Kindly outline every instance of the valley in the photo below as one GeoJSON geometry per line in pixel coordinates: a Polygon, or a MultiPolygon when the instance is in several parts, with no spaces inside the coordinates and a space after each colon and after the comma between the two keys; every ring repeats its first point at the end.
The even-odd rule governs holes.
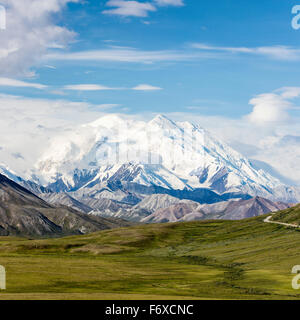
{"type": "MultiPolygon", "coordinates": [[[[300,232],[294,228],[264,223],[265,216],[237,221],[208,221],[145,225],[97,232],[92,234],[54,239],[30,240],[22,238],[0,237],[0,264],[7,267],[7,290],[0,293],[0,299],[176,299],[300,299],[300,292],[291,288],[292,275],[291,270],[293,266],[299,264],[300,256],[298,248],[300,244],[300,232]]],[[[281,215],[289,215],[289,211],[280,211],[281,215]]],[[[299,206],[293,209],[299,214],[300,210],[299,206]]]]}

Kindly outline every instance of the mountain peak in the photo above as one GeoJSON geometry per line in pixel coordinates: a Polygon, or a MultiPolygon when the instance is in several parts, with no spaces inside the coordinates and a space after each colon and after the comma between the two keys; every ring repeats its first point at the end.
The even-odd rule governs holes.
{"type": "Polygon", "coordinates": [[[162,114],[157,114],[154,118],[153,120],[160,120],[158,121],[162,120],[166,120],[171,121],[168,117],[162,114]]]}
{"type": "Polygon", "coordinates": [[[101,117],[94,121],[89,123],[88,125],[95,128],[100,127],[109,127],[107,128],[113,127],[117,124],[123,124],[126,120],[126,118],[124,118],[121,116],[117,114],[109,114],[102,117],[101,117]]]}
{"type": "Polygon", "coordinates": [[[177,124],[170,119],[166,116],[162,114],[158,114],[148,123],[151,124],[155,124],[160,126],[161,127],[178,127],[177,124]]]}

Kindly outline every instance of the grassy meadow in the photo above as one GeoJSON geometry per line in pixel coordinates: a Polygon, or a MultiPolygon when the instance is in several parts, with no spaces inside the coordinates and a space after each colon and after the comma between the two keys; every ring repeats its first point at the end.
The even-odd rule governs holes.
{"type": "Polygon", "coordinates": [[[7,276],[7,290],[0,292],[0,299],[183,299],[300,299],[300,292],[291,288],[292,275],[291,270],[294,265],[300,264],[300,230],[262,222],[266,216],[238,221],[209,221],[182,223],[145,225],[99,232],[87,235],[43,240],[0,237],[0,265],[6,266],[7,276]]]}

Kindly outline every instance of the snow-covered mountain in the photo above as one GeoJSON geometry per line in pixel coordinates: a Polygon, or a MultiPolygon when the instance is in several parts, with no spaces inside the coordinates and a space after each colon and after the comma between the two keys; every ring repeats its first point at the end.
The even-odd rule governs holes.
{"type": "Polygon", "coordinates": [[[0,163],[0,174],[4,175],[5,176],[11,180],[17,183],[19,183],[23,180],[14,172],[6,165],[2,163],[0,163]]]}
{"type": "Polygon", "coordinates": [[[174,122],[161,114],[148,122],[134,120],[115,115],[108,115],[88,124],[82,126],[54,139],[48,151],[41,157],[36,165],[36,174],[44,186],[50,186],[55,192],[85,190],[96,189],[100,191],[109,184],[116,186],[124,184],[133,184],[141,186],[155,186],[170,190],[194,190],[200,188],[210,189],[220,194],[227,192],[238,192],[254,196],[258,195],[269,199],[293,202],[300,201],[296,196],[296,192],[283,184],[276,178],[262,170],[256,170],[247,159],[227,145],[214,137],[207,131],[199,126],[186,122],[174,122]]]}
{"type": "Polygon", "coordinates": [[[43,193],[48,193],[51,191],[44,187],[30,180],[25,180],[12,170],[6,165],[2,163],[0,163],[0,174],[1,174],[16,183],[17,183],[33,193],[37,195],[43,193]]]}

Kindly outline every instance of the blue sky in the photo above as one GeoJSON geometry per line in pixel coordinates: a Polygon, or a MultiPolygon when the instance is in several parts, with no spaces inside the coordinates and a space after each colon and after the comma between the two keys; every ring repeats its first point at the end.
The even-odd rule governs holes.
{"type": "Polygon", "coordinates": [[[251,159],[266,163],[286,177],[293,176],[300,180],[299,162],[300,158],[300,81],[299,77],[300,57],[300,30],[292,29],[292,8],[300,3],[295,0],[257,0],[253,1],[219,0],[214,2],[201,0],[98,0],[0,0],[7,12],[6,30],[0,30],[0,160],[21,167],[25,166],[19,158],[6,157],[20,152],[29,163],[33,163],[39,155],[31,146],[33,137],[44,137],[43,146],[54,135],[96,118],[106,113],[120,113],[132,116],[151,118],[155,113],[163,113],[176,120],[190,120],[207,128],[251,159]]]}
{"type": "Polygon", "coordinates": [[[173,51],[180,55],[177,61],[168,60],[145,63],[106,61],[95,61],[89,58],[78,61],[41,60],[31,67],[35,72],[35,77],[26,81],[38,82],[52,87],[46,90],[34,90],[2,87],[0,92],[26,95],[32,97],[46,97],[55,100],[59,95],[48,92],[61,91],[64,86],[74,84],[94,84],[114,88],[131,88],[145,83],[163,90],[143,91],[126,90],[76,91],[64,90],[67,100],[90,102],[94,104],[108,104],[121,105],[114,110],[135,113],[146,111],[166,113],[179,110],[187,112],[234,117],[239,117],[252,111],[248,103],[253,96],[287,86],[297,86],[299,82],[298,69],[300,65],[300,59],[276,58],[269,55],[251,54],[195,49],[192,44],[198,43],[214,47],[251,48],[280,46],[299,47],[300,31],[296,31],[291,28],[291,9],[297,2],[286,0],[241,1],[229,0],[221,0],[217,2],[205,1],[185,0],[183,6],[160,6],[154,11],[149,11],[146,17],[138,17],[127,15],[104,14],[103,11],[116,8],[106,6],[108,1],[86,1],[79,3],[69,3],[59,14],[54,17],[58,24],[76,32],[76,36],[67,48],[56,50],[65,53],[111,49],[117,51],[125,47],[138,53],[142,51],[149,52],[173,51]],[[195,58],[184,58],[184,55],[195,55],[195,58]]]}
{"type": "MultiPolygon", "coordinates": [[[[110,92],[78,93],[77,99],[85,99],[94,103],[112,103],[121,104],[135,112],[146,110],[156,112],[169,112],[173,110],[197,111],[206,114],[219,114],[238,117],[250,111],[249,100],[254,95],[285,86],[295,86],[299,83],[298,68],[294,61],[279,61],[266,57],[230,55],[224,58],[200,59],[189,61],[155,63],[151,65],[112,63],[107,66],[103,63],[83,62],[79,71],[73,63],[68,67],[68,73],[73,74],[71,79],[62,76],[59,81],[63,83],[98,83],[110,86],[134,86],[139,83],[147,83],[164,89],[158,92],[110,92]],[[86,70],[94,73],[84,74],[86,70]],[[188,107],[200,107],[192,109],[188,107]]],[[[84,5],[72,4],[66,15],[66,25],[78,33],[80,41],[71,48],[71,50],[94,50],[108,46],[103,40],[114,40],[110,45],[134,47],[140,50],[177,50],[185,52],[193,51],[188,47],[193,43],[203,43],[216,46],[237,47],[254,47],[284,45],[291,46],[299,46],[300,33],[291,28],[291,9],[295,2],[283,0],[245,1],[226,0],[215,2],[190,0],[182,7],[164,7],[155,12],[150,12],[148,18],[110,16],[101,13],[105,7],[105,1],[90,1],[84,5]],[[145,25],[145,20],[151,24],[145,25]]],[[[41,72],[41,81],[57,84],[56,71],[41,72]]]]}

